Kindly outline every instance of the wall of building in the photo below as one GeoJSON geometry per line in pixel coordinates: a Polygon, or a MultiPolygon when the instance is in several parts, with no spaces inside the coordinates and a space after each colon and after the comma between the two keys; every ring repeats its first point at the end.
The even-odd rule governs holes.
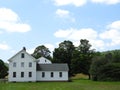
{"type": "Polygon", "coordinates": [[[36,77],[37,81],[68,81],[68,72],[66,71],[37,71],[36,77]],[[45,72],[45,76],[43,78],[42,76],[42,72],[45,72]],[[59,76],[59,73],[62,72],[62,77],[59,76]],[[51,72],[53,72],[53,77],[51,77],[51,72]]]}
{"type": "Polygon", "coordinates": [[[49,60],[43,57],[42,57],[38,59],[38,63],[41,64],[51,64],[53,63],[49,60]]]}
{"type": "Polygon", "coordinates": [[[9,81],[12,82],[16,81],[20,82],[31,81],[36,81],[36,63],[33,59],[32,57],[31,59],[31,55],[30,57],[23,49],[23,51],[19,53],[19,54],[12,58],[12,60],[10,60],[9,65],[9,81]],[[21,53],[24,53],[25,55],[25,57],[23,58],[21,58],[21,53]],[[13,72],[16,72],[16,77],[13,77],[13,72]],[[24,72],[24,77],[21,77],[21,72],[24,72]],[[29,77],[29,72],[32,72],[32,77],[29,77]],[[32,67],[29,67],[29,62],[33,63],[32,64],[32,67]],[[13,67],[13,63],[15,62],[16,63],[16,67],[13,67]],[[24,67],[21,67],[21,63],[24,62],[24,67]]]}

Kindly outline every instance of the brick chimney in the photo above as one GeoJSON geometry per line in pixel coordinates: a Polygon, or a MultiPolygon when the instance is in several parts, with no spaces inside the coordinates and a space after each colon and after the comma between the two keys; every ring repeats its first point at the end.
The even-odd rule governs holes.
{"type": "Polygon", "coordinates": [[[26,47],[22,47],[24,48],[22,49],[26,51],[26,47]]]}

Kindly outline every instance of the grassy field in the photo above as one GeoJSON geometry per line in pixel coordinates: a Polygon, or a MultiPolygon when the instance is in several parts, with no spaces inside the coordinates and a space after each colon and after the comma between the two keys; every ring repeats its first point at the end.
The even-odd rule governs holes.
{"type": "Polygon", "coordinates": [[[120,90],[120,82],[96,82],[89,80],[73,80],[73,82],[45,82],[29,83],[0,83],[0,90],[120,90]]]}

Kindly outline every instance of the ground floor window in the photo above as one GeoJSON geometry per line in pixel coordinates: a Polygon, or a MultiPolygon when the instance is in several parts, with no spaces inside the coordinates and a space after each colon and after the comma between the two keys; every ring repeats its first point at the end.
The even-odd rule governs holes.
{"type": "Polygon", "coordinates": [[[59,77],[62,77],[62,72],[59,72],[59,77]]]}
{"type": "Polygon", "coordinates": [[[52,71],[51,73],[51,77],[54,77],[54,73],[52,71]]]}
{"type": "Polygon", "coordinates": [[[21,72],[21,77],[24,77],[24,72],[21,72]]]}
{"type": "Polygon", "coordinates": [[[29,77],[32,77],[32,72],[29,72],[29,77]]]}
{"type": "Polygon", "coordinates": [[[13,72],[13,76],[15,79],[16,75],[16,72],[13,72]]]}
{"type": "Polygon", "coordinates": [[[42,72],[42,77],[45,77],[45,72],[42,72]]]}

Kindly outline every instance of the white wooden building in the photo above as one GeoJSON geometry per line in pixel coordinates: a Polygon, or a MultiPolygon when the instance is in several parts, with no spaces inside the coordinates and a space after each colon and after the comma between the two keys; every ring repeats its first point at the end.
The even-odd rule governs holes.
{"type": "Polygon", "coordinates": [[[42,57],[38,59],[36,59],[28,53],[27,53],[25,48],[24,48],[8,60],[9,62],[9,76],[8,78],[9,82],[28,82],[45,81],[68,81],[68,70],[69,72],[68,65],[66,64],[51,64],[53,63],[49,60],[43,57],[42,57]]]}

